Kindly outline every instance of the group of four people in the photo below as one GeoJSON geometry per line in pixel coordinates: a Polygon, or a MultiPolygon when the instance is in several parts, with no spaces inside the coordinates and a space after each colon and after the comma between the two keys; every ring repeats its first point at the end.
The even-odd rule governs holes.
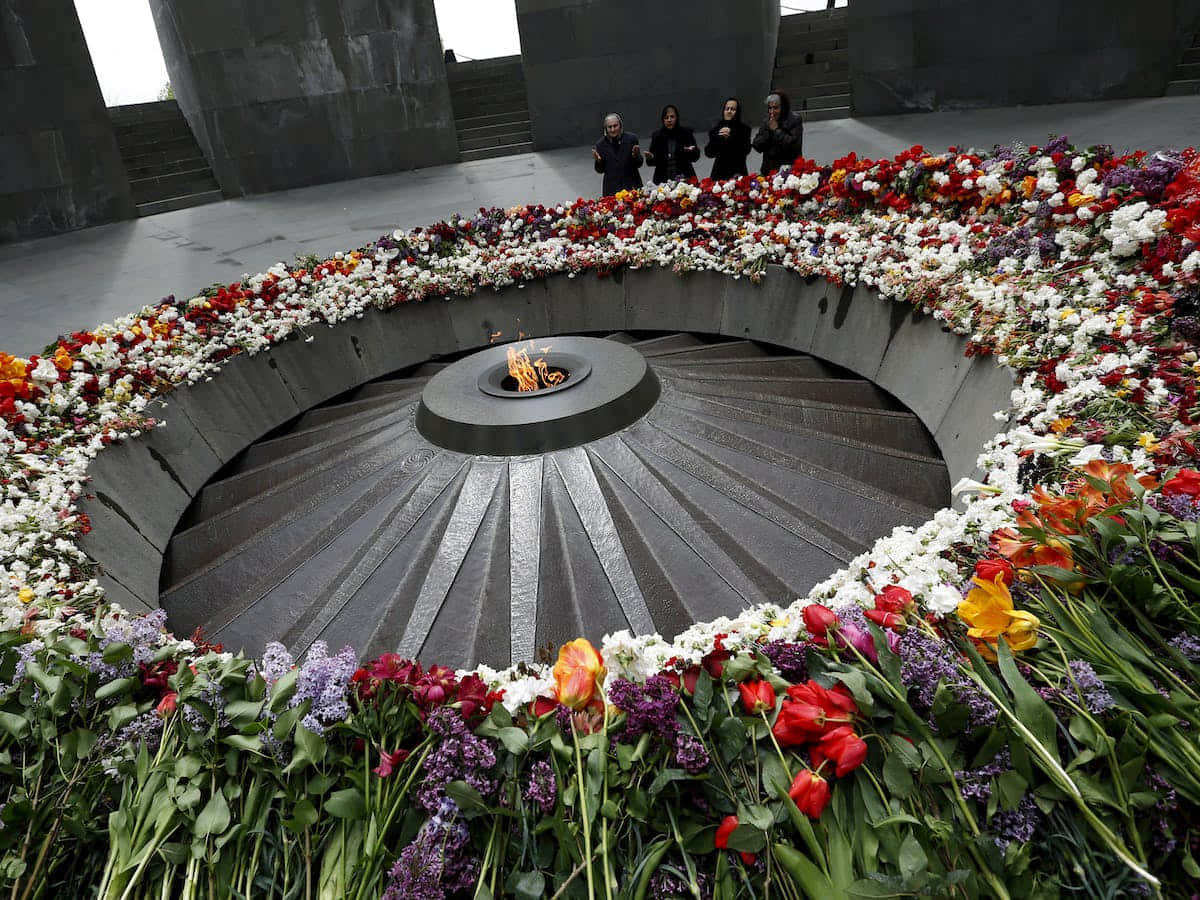
{"type": "MultiPolygon", "coordinates": [[[[639,170],[644,162],[654,166],[653,183],[658,184],[680,178],[696,178],[694,163],[700,159],[700,151],[693,130],[681,124],[677,106],[668,103],[661,112],[662,127],[653,133],[649,149],[642,152],[637,134],[624,131],[620,114],[610,113],[604,118],[604,135],[592,149],[595,170],[603,175],[603,193],[610,196],[620,190],[641,188],[643,182],[639,170]]],[[[751,127],[742,121],[741,102],[733,96],[725,101],[721,117],[709,131],[705,155],[714,160],[711,172],[712,179],[722,180],[748,174],[747,159],[751,146],[762,154],[761,173],[766,174],[795,161],[802,153],[803,120],[800,114],[791,110],[789,98],[783,92],[773,92],[766,99],[766,112],[762,125],[751,140],[751,127]]]]}

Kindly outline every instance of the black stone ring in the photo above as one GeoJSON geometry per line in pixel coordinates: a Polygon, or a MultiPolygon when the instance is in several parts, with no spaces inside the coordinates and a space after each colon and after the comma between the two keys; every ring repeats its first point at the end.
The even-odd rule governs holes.
{"type": "Polygon", "coordinates": [[[557,337],[545,342],[551,348],[542,354],[548,369],[566,374],[561,384],[524,393],[516,392],[508,382],[507,346],[491,347],[455,363],[435,375],[424,388],[415,418],[418,431],[433,444],[462,453],[498,456],[536,454],[576,446],[613,433],[633,424],[654,406],[660,394],[659,381],[639,352],[616,342],[594,338],[557,337]]]}

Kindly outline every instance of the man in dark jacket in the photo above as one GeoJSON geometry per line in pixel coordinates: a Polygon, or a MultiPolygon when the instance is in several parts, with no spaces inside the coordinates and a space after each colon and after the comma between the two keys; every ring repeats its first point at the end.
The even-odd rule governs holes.
{"type": "Polygon", "coordinates": [[[596,172],[603,174],[603,193],[606,197],[624,189],[638,190],[643,183],[638,170],[644,164],[637,134],[624,132],[620,115],[611,112],[604,120],[605,136],[600,139],[593,148],[594,167],[596,172]]]}
{"type": "Polygon", "coordinates": [[[770,94],[766,99],[767,117],[753,140],[753,147],[762,154],[761,174],[767,175],[783,166],[789,166],[802,154],[803,120],[799,112],[791,112],[790,101],[786,94],[779,92],[770,94]]]}

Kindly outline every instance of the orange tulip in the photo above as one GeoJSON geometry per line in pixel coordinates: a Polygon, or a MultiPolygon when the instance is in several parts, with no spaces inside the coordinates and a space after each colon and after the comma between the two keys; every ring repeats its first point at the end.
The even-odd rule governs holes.
{"type": "Polygon", "coordinates": [[[597,683],[605,678],[606,672],[601,655],[587,639],[579,638],[564,645],[560,650],[558,658],[553,670],[558,702],[577,710],[583,709],[592,699],[596,691],[597,683]]]}

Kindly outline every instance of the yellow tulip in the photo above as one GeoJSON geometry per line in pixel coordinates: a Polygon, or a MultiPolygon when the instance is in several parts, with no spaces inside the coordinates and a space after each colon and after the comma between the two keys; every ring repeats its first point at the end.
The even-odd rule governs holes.
{"type": "Polygon", "coordinates": [[[601,655],[587,639],[579,638],[564,645],[560,650],[558,658],[553,670],[557,698],[560,703],[577,710],[584,708],[595,696],[597,684],[605,678],[606,672],[601,655]]]}
{"type": "Polygon", "coordinates": [[[1031,649],[1036,643],[1040,620],[1033,614],[1026,611],[1014,609],[1011,593],[1002,576],[998,576],[993,583],[976,577],[972,579],[975,585],[957,608],[958,615],[968,626],[968,636],[984,644],[995,645],[1002,636],[1013,651],[1031,649]]]}
{"type": "Polygon", "coordinates": [[[30,604],[35,598],[35,594],[33,590],[27,586],[20,588],[18,595],[18,599],[23,604],[30,604]]]}

